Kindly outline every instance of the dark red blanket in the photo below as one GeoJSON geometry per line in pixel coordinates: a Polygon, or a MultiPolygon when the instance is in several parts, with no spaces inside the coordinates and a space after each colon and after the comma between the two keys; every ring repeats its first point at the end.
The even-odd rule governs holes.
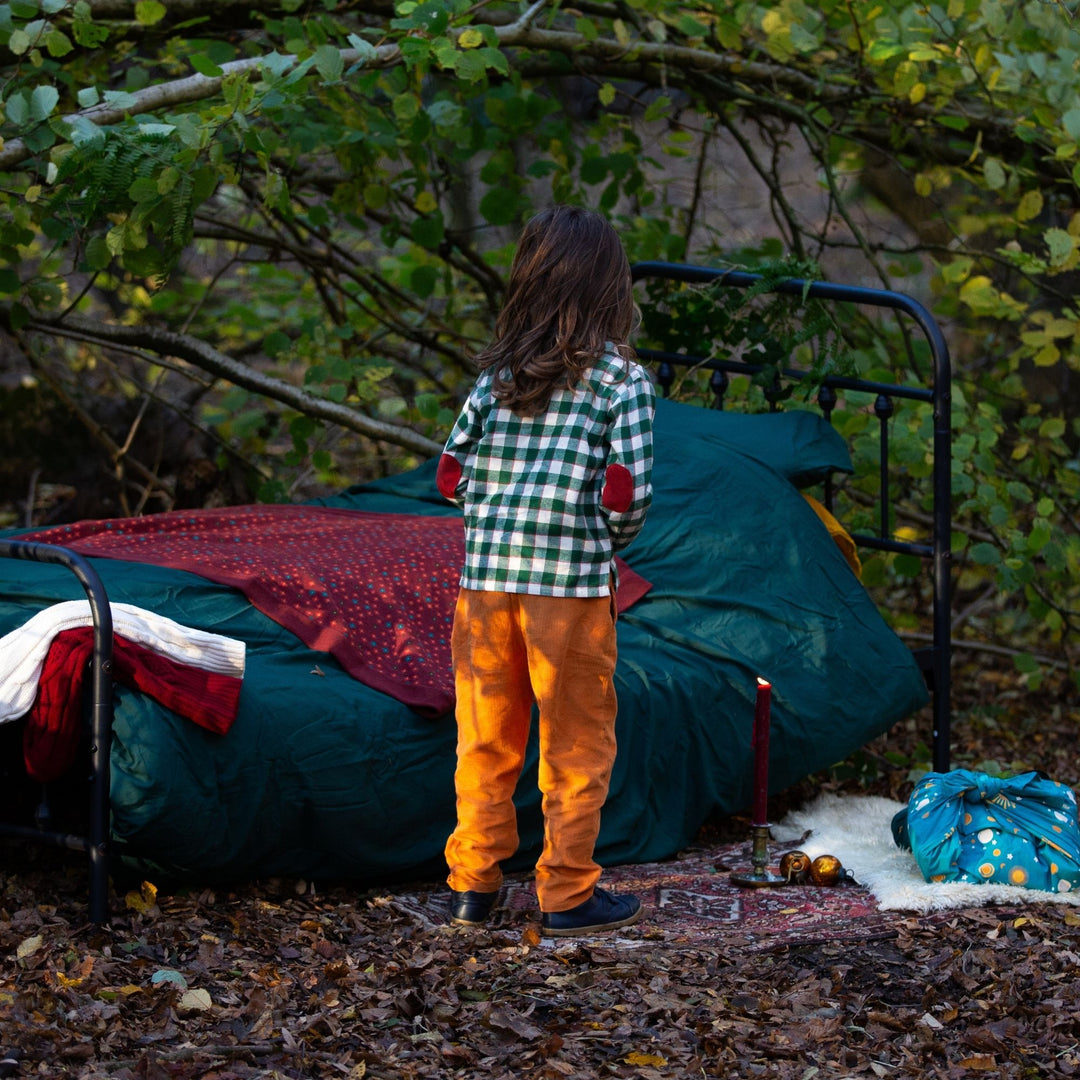
{"type": "MultiPolygon", "coordinates": [[[[93,652],[93,627],[87,626],[60,631],[52,641],[44,662],[36,696],[23,733],[24,762],[29,776],[43,783],[62,778],[77,756],[82,726],[82,691],[89,672],[89,662],[93,652]]],[[[180,662],[116,634],[113,641],[112,675],[118,682],[148,694],[166,707],[219,735],[227,732],[237,714],[242,680],[180,662]]]]}
{"type": "MultiPolygon", "coordinates": [[[[164,513],[137,518],[83,522],[22,535],[20,539],[64,546],[85,555],[136,561],[189,571],[242,591],[254,607],[293,632],[311,648],[331,653],[354,678],[407,704],[426,716],[441,716],[453,707],[454,694],[450,650],[450,633],[464,553],[464,529],[461,517],[389,514],[310,506],[257,505],[240,507],[164,513]]],[[[650,584],[620,561],[619,609],[623,611],[648,591],[650,584]]]]}

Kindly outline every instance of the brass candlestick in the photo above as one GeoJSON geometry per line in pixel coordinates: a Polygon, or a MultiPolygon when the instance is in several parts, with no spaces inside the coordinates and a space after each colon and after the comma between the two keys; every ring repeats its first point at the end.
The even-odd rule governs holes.
{"type": "Polygon", "coordinates": [[[736,885],[747,887],[769,887],[790,884],[785,878],[770,872],[768,868],[769,859],[768,846],[770,825],[765,823],[751,825],[752,848],[751,855],[751,873],[732,872],[729,879],[736,885]]]}

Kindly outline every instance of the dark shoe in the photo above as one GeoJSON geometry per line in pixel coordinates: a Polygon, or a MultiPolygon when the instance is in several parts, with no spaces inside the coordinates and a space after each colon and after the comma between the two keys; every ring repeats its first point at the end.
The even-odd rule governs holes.
{"type": "Polygon", "coordinates": [[[554,913],[542,913],[542,935],[549,937],[583,935],[629,925],[636,922],[642,915],[642,907],[638,898],[632,895],[616,896],[597,886],[591,898],[570,910],[554,913]]]}
{"type": "Polygon", "coordinates": [[[485,923],[497,897],[497,892],[486,893],[473,891],[450,891],[449,922],[454,925],[473,926],[480,926],[485,923]]]}

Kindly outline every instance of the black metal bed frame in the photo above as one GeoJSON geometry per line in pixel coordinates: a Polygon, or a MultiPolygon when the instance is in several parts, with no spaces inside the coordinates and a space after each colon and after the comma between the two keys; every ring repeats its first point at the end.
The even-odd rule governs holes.
{"type": "Polygon", "coordinates": [[[10,557],[62,565],[74,573],[86,592],[93,621],[93,637],[90,736],[90,803],[87,836],[81,836],[53,830],[47,803],[42,804],[36,827],[0,822],[0,835],[15,836],[87,853],[89,861],[89,919],[98,924],[106,922],[108,905],[108,867],[110,752],[113,714],[113,691],[111,677],[113,646],[112,614],[103,584],[94,567],[79,554],[59,546],[15,540],[0,540],[0,557],[10,557]]]}
{"type": "MultiPolygon", "coordinates": [[[[822,380],[817,402],[829,421],[840,389],[876,394],[875,411],[880,426],[879,457],[881,497],[878,535],[852,534],[860,547],[914,555],[931,562],[933,575],[932,646],[915,652],[932,696],[932,754],[934,771],[945,772],[950,768],[951,690],[951,369],[948,347],[938,324],[921,303],[904,294],[892,291],[791,278],[780,281],[769,291],[829,301],[891,309],[911,317],[923,332],[930,348],[933,367],[932,387],[873,382],[850,377],[828,376],[822,380]],[[888,421],[893,412],[894,397],[923,402],[933,408],[932,525],[930,544],[897,540],[891,535],[888,490],[889,466],[888,421]]],[[[721,408],[730,373],[757,374],[762,366],[744,362],[638,348],[639,358],[655,366],[658,383],[666,394],[673,382],[676,366],[712,369],[710,386],[721,408]]],[[[681,283],[718,285],[745,289],[761,281],[761,275],[735,270],[662,262],[642,262],[631,266],[633,280],[662,279],[681,283]]],[[[784,376],[798,380],[808,373],[795,369],[784,369],[784,376]]],[[[831,485],[826,486],[824,502],[831,511],[831,485]]]]}
{"type": "MultiPolygon", "coordinates": [[[[817,400],[829,419],[838,388],[877,394],[875,412],[880,422],[881,521],[879,536],[853,535],[863,547],[915,555],[932,561],[934,578],[933,644],[921,661],[933,699],[933,764],[936,771],[949,770],[950,709],[950,401],[950,364],[947,346],[936,322],[916,300],[896,292],[792,279],[779,282],[774,291],[834,301],[891,308],[910,315],[925,333],[933,356],[934,384],[931,388],[885,384],[844,377],[825,377],[817,400]],[[893,396],[924,402],[934,407],[932,544],[918,544],[894,540],[889,534],[888,489],[888,420],[893,396]]],[[[113,706],[111,674],[113,643],[111,611],[102,581],[89,561],[71,550],[53,545],[15,540],[0,540],[0,556],[58,564],[73,572],[88,595],[94,627],[91,683],[89,824],[86,837],[52,830],[48,811],[39,812],[36,828],[0,822],[0,833],[87,853],[89,863],[89,919],[101,925],[107,918],[110,759],[113,706]]],[[[640,358],[656,365],[658,381],[665,393],[673,381],[675,366],[697,366],[713,369],[712,386],[720,406],[727,383],[727,372],[753,374],[761,367],[743,362],[639,349],[640,358]]],[[[715,283],[744,289],[761,280],[758,274],[660,262],[644,262],[632,266],[633,279],[662,278],[685,283],[715,283]]],[[[806,374],[792,368],[783,374],[797,380],[806,374]]]]}

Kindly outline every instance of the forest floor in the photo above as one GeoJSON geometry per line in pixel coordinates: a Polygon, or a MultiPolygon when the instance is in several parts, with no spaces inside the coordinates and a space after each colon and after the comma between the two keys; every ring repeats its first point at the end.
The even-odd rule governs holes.
{"type": "MultiPolygon", "coordinates": [[[[239,1080],[256,1077],[399,1080],[438,1077],[634,1078],[1067,1077],[1080,1073],[1080,908],[1046,902],[986,906],[923,917],[907,912],[882,913],[882,929],[870,940],[784,938],[771,948],[744,949],[738,939],[654,944],[644,932],[631,946],[602,937],[542,942],[532,921],[507,929],[473,931],[424,923],[392,903],[392,890],[369,891],[278,879],[252,882],[240,888],[156,894],[151,886],[113,893],[107,925],[87,921],[85,869],[81,857],[8,840],[0,851],[0,1076],[114,1078],[118,1080],[239,1080]]],[[[966,656],[955,661],[953,765],[1011,773],[1036,768],[1076,788],[1080,768],[1076,693],[1062,682],[1025,687],[1009,664],[966,656]]],[[[774,800],[773,818],[824,791],[906,800],[925,752],[928,719],[924,714],[891,730],[842,767],[810,778],[774,800]]],[[[746,835],[746,818],[709,822],[698,837],[701,847],[746,835]]]]}

